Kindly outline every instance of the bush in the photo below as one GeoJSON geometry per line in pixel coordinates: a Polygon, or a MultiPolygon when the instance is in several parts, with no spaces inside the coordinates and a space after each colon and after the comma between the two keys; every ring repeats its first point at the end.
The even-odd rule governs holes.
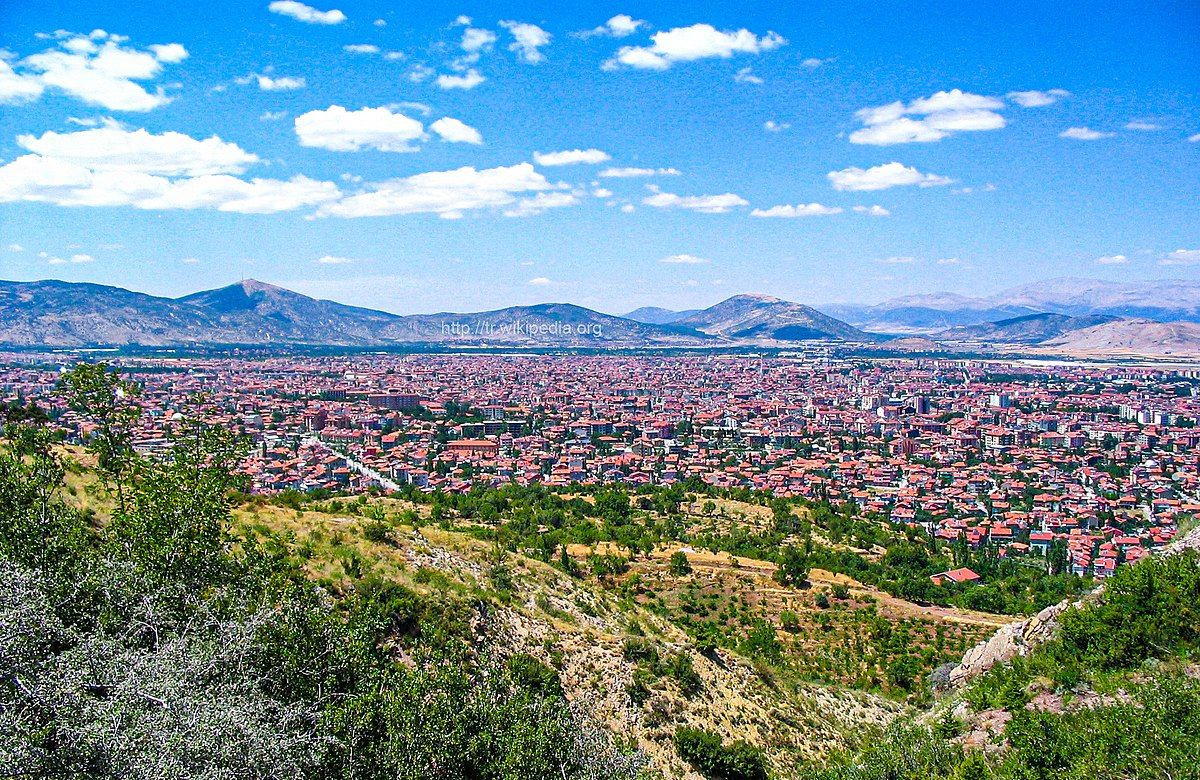
{"type": "Polygon", "coordinates": [[[669,569],[674,576],[683,576],[692,573],[692,568],[686,554],[681,551],[677,551],[670,556],[669,569]]]}
{"type": "Polygon", "coordinates": [[[765,780],[768,776],[765,758],[760,750],[740,740],[725,746],[718,735],[698,729],[680,728],[675,732],[674,741],[679,756],[710,780],[765,780]]]}

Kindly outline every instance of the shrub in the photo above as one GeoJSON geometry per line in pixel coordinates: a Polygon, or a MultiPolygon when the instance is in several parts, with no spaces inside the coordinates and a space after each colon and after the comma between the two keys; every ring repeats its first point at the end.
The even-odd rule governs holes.
{"type": "Polygon", "coordinates": [[[698,729],[680,728],[675,732],[674,741],[679,756],[710,780],[765,780],[768,776],[765,758],[760,750],[740,740],[725,746],[718,735],[698,729]]]}

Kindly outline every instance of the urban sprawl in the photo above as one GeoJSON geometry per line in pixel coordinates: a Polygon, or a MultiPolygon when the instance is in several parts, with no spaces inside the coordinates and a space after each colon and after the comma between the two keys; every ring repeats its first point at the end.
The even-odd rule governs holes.
{"type": "MultiPolygon", "coordinates": [[[[1070,572],[1100,578],[1166,544],[1200,511],[1200,373],[1195,370],[955,360],[843,360],[817,353],[800,358],[438,355],[295,356],[253,360],[228,358],[122,358],[112,361],[144,388],[138,447],[150,453],[161,448],[186,411],[244,432],[254,443],[246,470],[254,492],[402,490],[458,492],[505,483],[657,485],[699,480],[716,487],[768,490],[777,495],[850,503],[897,523],[919,525],[942,540],[993,547],[1000,556],[1046,556],[1053,547],[1066,551],[1070,572]]],[[[5,355],[0,387],[7,403],[36,401],[74,439],[86,438],[89,426],[70,411],[55,390],[62,356],[5,355]]]]}

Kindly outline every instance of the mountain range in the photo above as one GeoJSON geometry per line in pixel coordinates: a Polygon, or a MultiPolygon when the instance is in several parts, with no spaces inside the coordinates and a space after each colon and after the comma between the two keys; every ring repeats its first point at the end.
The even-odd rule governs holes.
{"type": "Polygon", "coordinates": [[[1200,283],[1184,281],[1117,283],[1062,279],[1013,289],[983,299],[943,293],[899,298],[872,306],[833,306],[818,308],[765,295],[739,294],[702,310],[677,311],[647,306],[620,317],[565,303],[549,303],[479,312],[400,315],[321,300],[253,279],[172,299],[109,286],[58,281],[0,282],[0,344],[15,346],[83,347],[88,346],[279,345],[378,347],[398,345],[595,348],[718,348],[728,346],[784,347],[814,340],[847,342],[891,350],[924,352],[982,343],[1035,347],[1064,352],[1163,355],[1200,355],[1200,292],[1200,283]]]}
{"type": "Polygon", "coordinates": [[[745,343],[785,343],[819,339],[871,341],[873,337],[805,306],[762,296],[737,296],[706,310],[686,313],[677,323],[649,323],[602,313],[571,304],[551,303],[474,313],[441,313],[403,316],[313,298],[254,279],[173,299],[108,286],[51,281],[0,283],[0,345],[60,347],[103,346],[251,345],[278,344],[369,347],[407,344],[548,347],[701,347],[745,343]]]}
{"type": "Polygon", "coordinates": [[[1049,313],[1077,316],[1099,315],[1160,321],[1200,321],[1200,281],[1181,279],[1124,282],[1068,277],[1061,277],[1006,289],[991,296],[973,297],[943,292],[894,298],[875,305],[835,304],[818,307],[825,313],[867,331],[884,333],[935,334],[954,327],[975,325],[1034,314],[1049,313]]]}

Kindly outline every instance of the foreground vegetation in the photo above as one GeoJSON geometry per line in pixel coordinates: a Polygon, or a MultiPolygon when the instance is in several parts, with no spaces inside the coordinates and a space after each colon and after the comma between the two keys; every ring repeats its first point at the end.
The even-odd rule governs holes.
{"type": "Polygon", "coordinates": [[[965,693],[968,717],[1000,711],[1010,716],[993,750],[968,749],[962,735],[969,725],[950,712],[932,727],[900,727],[868,751],[839,759],[833,767],[813,772],[824,780],[913,780],[965,778],[1027,780],[1046,778],[1194,778],[1200,776],[1200,616],[1200,555],[1189,552],[1168,558],[1153,558],[1119,569],[1097,601],[1064,614],[1059,636],[1027,657],[996,667],[974,683],[965,693]]]}
{"type": "Polygon", "coordinates": [[[64,471],[50,437],[34,418],[6,424],[7,445],[0,457],[0,774],[13,777],[166,778],[600,778],[637,776],[642,762],[615,749],[606,737],[568,706],[553,670],[530,658],[502,660],[469,648],[471,605],[447,596],[434,599],[384,581],[360,581],[349,593],[333,593],[314,584],[284,549],[233,537],[229,502],[244,444],[228,432],[185,421],[176,428],[169,457],[151,460],[138,455],[130,445],[138,391],[101,367],[80,366],[64,379],[73,407],[96,424],[88,443],[112,498],[112,514],[104,523],[60,500],[64,471]]]}

